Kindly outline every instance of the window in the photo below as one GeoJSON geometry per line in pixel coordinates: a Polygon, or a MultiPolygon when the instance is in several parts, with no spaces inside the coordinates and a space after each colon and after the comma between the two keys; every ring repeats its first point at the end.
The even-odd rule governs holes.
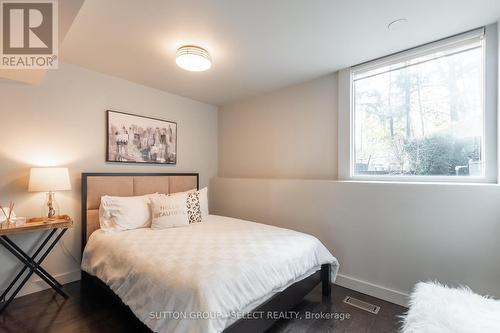
{"type": "Polygon", "coordinates": [[[351,69],[351,131],[350,174],[352,178],[365,177],[378,179],[421,178],[447,180],[470,178],[485,178],[485,105],[484,98],[485,68],[485,48],[483,28],[481,29],[358,66],[351,69]]]}

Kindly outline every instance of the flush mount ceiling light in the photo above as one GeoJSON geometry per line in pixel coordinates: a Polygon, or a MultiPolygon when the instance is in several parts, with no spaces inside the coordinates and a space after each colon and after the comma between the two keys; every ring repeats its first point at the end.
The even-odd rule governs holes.
{"type": "Polygon", "coordinates": [[[408,21],[406,18],[402,18],[395,20],[391,22],[387,25],[387,28],[390,30],[395,30],[405,25],[408,21]]]}
{"type": "Polygon", "coordinates": [[[181,68],[190,71],[194,71],[196,72],[208,70],[211,66],[211,59],[209,53],[204,49],[200,47],[191,45],[181,46],[177,51],[176,56],[176,64],[181,68]]]}

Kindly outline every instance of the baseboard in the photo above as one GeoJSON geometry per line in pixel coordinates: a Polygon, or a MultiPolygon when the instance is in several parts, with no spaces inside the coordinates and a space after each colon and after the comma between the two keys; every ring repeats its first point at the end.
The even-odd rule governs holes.
{"type": "MultiPolygon", "coordinates": [[[[25,295],[44,290],[51,287],[38,277],[35,278],[35,279],[28,281],[16,297],[16,298],[25,295]]],[[[81,270],[77,270],[75,271],[58,274],[53,276],[62,284],[64,284],[80,280],[81,276],[81,270]]]]}
{"type": "Polygon", "coordinates": [[[408,306],[409,295],[403,292],[394,290],[364,281],[341,274],[338,274],[335,283],[340,286],[354,290],[377,298],[406,307],[408,306]]]}

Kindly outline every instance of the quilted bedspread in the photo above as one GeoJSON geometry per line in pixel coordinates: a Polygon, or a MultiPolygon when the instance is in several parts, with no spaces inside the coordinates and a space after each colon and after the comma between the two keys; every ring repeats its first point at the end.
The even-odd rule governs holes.
{"type": "Polygon", "coordinates": [[[86,246],[82,261],[82,269],[106,283],[131,309],[137,317],[155,332],[170,333],[211,333],[220,332],[243,315],[285,288],[319,270],[322,264],[332,263],[332,281],[334,281],[338,268],[338,262],[322,244],[313,236],[287,229],[220,216],[210,215],[205,217],[203,222],[183,227],[155,230],[145,228],[110,234],[100,230],[93,233],[86,246]]]}

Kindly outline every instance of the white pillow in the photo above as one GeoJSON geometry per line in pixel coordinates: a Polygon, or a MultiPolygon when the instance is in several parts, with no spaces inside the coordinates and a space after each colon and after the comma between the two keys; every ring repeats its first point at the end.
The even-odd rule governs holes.
{"type": "Polygon", "coordinates": [[[149,227],[151,224],[150,198],[159,195],[155,193],[142,196],[121,197],[109,196],[106,195],[101,198],[101,204],[99,210],[99,217],[101,229],[107,232],[114,232],[149,227]]]}
{"type": "Polygon", "coordinates": [[[198,191],[199,195],[201,212],[202,217],[205,216],[209,215],[208,200],[208,189],[209,188],[205,187],[204,188],[198,191]]]}
{"type": "Polygon", "coordinates": [[[152,220],[151,229],[162,229],[189,225],[189,221],[187,207],[187,198],[188,194],[185,192],[177,193],[173,195],[167,195],[161,194],[157,196],[150,198],[152,215],[152,220]]]}

